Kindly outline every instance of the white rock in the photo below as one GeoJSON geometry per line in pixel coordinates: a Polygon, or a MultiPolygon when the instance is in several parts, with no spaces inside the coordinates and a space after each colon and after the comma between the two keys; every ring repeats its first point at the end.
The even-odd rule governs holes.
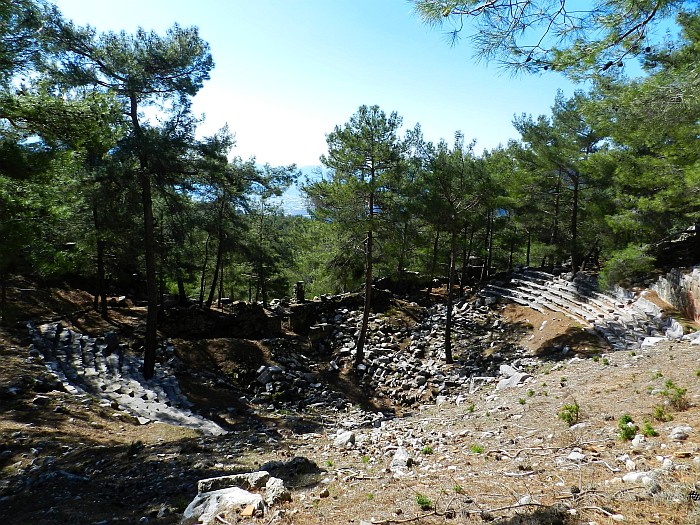
{"type": "Polygon", "coordinates": [[[638,434],[632,439],[631,443],[632,449],[636,450],[640,449],[645,441],[645,439],[643,435],[638,434]]]}
{"type": "Polygon", "coordinates": [[[567,457],[568,460],[576,462],[580,462],[584,461],[586,457],[583,453],[576,451],[572,451],[567,457]]]}
{"type": "Polygon", "coordinates": [[[261,495],[252,493],[237,487],[236,487],[198,494],[184,511],[184,518],[183,523],[201,523],[206,524],[213,523],[216,517],[220,514],[237,510],[243,506],[252,505],[257,510],[264,511],[265,506],[261,495]]]}
{"type": "Polygon", "coordinates": [[[346,448],[350,445],[354,444],[356,439],[354,432],[350,431],[346,431],[338,434],[334,440],[334,446],[341,448],[346,448]]]}
{"type": "Polygon", "coordinates": [[[659,342],[667,340],[665,337],[646,337],[642,342],[641,344],[641,348],[649,348],[654,346],[659,342]]]}
{"type": "Polygon", "coordinates": [[[283,480],[275,477],[270,477],[265,486],[265,503],[272,505],[285,501],[292,501],[291,493],[284,485],[283,480]]]}
{"type": "Polygon", "coordinates": [[[684,330],[682,325],[673,318],[671,321],[671,326],[667,329],[665,333],[667,338],[677,340],[682,338],[684,334],[684,330]]]}
{"type": "Polygon", "coordinates": [[[635,472],[630,472],[624,475],[621,479],[625,482],[632,483],[643,483],[644,478],[654,478],[653,473],[644,471],[633,471],[635,472]]]}
{"type": "Polygon", "coordinates": [[[669,438],[675,441],[683,441],[687,439],[692,431],[692,427],[685,425],[681,426],[675,427],[669,432],[669,438]]]}
{"type": "Polygon", "coordinates": [[[400,446],[394,454],[390,467],[392,471],[408,468],[413,464],[413,460],[410,455],[406,448],[400,446]]]}

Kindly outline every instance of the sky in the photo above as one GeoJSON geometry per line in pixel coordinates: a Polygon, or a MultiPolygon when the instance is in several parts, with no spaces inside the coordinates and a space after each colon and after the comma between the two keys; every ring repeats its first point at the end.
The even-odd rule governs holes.
{"type": "Polygon", "coordinates": [[[450,142],[458,129],[468,140],[477,139],[477,154],[519,136],[511,124],[515,114],[548,115],[558,89],[570,96],[576,87],[557,73],[513,77],[495,64],[476,63],[466,41],[451,48],[443,31],[422,24],[409,0],[122,0],[118,2],[90,0],[54,0],[64,16],[81,25],[89,24],[99,31],[134,31],[139,27],[162,34],[175,23],[199,28],[201,37],[209,43],[215,64],[211,77],[193,100],[193,111],[205,117],[197,132],[201,136],[212,135],[226,123],[237,138],[234,155],[275,166],[295,164],[299,167],[320,166],[319,157],[327,151],[325,135],[348,121],[361,105],[379,105],[387,114],[396,110],[407,130],[420,123],[426,140],[436,142],[442,138],[450,142]]]}

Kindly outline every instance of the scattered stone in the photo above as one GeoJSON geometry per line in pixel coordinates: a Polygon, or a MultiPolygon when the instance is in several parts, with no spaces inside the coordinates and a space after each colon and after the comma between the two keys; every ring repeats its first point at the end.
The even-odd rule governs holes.
{"type": "Polygon", "coordinates": [[[33,404],[39,406],[45,406],[49,404],[50,404],[51,400],[52,399],[47,396],[41,395],[37,395],[32,401],[33,404]]]}
{"type": "Polygon", "coordinates": [[[681,426],[675,427],[669,432],[669,438],[674,441],[683,441],[687,439],[692,431],[692,427],[685,425],[681,426]]]}
{"type": "Polygon", "coordinates": [[[567,457],[568,460],[576,462],[582,462],[586,459],[586,455],[582,453],[579,451],[572,451],[567,457]]]}
{"type": "Polygon", "coordinates": [[[270,478],[269,472],[263,471],[254,472],[205,479],[198,481],[198,493],[212,492],[218,490],[233,487],[238,487],[247,490],[255,488],[260,488],[264,487],[270,478]]]}
{"type": "Polygon", "coordinates": [[[241,507],[251,506],[256,510],[264,511],[265,508],[263,498],[260,494],[254,494],[238,487],[232,487],[211,492],[207,492],[197,495],[184,511],[183,525],[193,525],[196,523],[200,523],[204,525],[212,525],[216,523],[216,517],[222,514],[231,513],[237,513],[241,507]]]}
{"type": "Polygon", "coordinates": [[[351,431],[346,431],[337,435],[334,441],[334,446],[341,448],[346,448],[350,445],[354,445],[356,438],[355,433],[351,431]]]}
{"type": "Polygon", "coordinates": [[[286,501],[291,501],[292,499],[291,493],[284,485],[284,481],[278,478],[270,477],[265,486],[265,494],[264,501],[269,505],[274,505],[286,501]]]}
{"type": "Polygon", "coordinates": [[[409,468],[413,465],[414,462],[407,449],[403,447],[399,447],[395,452],[391,462],[390,469],[393,471],[409,468]]]}

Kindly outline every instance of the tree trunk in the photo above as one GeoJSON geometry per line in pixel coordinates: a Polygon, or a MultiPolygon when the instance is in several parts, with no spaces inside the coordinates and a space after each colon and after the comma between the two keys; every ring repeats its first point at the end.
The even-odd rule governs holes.
{"type": "Polygon", "coordinates": [[[489,277],[491,264],[492,252],[493,224],[492,211],[489,210],[487,214],[487,223],[485,240],[485,256],[482,268],[481,279],[483,281],[489,277]]]}
{"type": "Polygon", "coordinates": [[[209,244],[212,234],[208,233],[205,245],[204,259],[202,269],[200,281],[199,306],[201,308],[203,307],[204,299],[204,295],[206,276],[206,268],[208,264],[208,250],[209,244]]]}
{"type": "Polygon", "coordinates": [[[529,229],[527,232],[527,239],[526,260],[526,266],[529,267],[530,265],[531,245],[531,232],[529,229]]]}
{"type": "Polygon", "coordinates": [[[517,231],[518,230],[513,230],[515,231],[511,232],[511,237],[509,245],[509,253],[508,268],[508,272],[512,272],[513,270],[513,257],[515,242],[515,235],[517,231]]]}
{"type": "Polygon", "coordinates": [[[159,224],[159,255],[160,253],[159,262],[160,262],[158,274],[159,290],[158,294],[159,302],[159,317],[163,318],[165,310],[165,276],[164,272],[165,264],[165,252],[164,229],[163,213],[161,209],[159,224]]]}
{"type": "MultiPolygon", "coordinates": [[[[558,225],[559,220],[560,204],[561,182],[561,174],[558,174],[558,177],[555,195],[554,211],[550,235],[550,241],[549,243],[552,250],[555,250],[557,245],[559,236],[558,231],[559,226],[558,225]]],[[[549,266],[550,272],[554,265],[554,252],[551,252],[549,258],[549,266]]]]}
{"type": "Polygon", "coordinates": [[[572,206],[571,229],[571,261],[572,275],[575,277],[579,269],[580,261],[578,246],[577,230],[579,197],[580,181],[580,176],[577,174],[571,177],[573,184],[573,199],[572,206]]]}
{"type": "Polygon", "coordinates": [[[146,333],[144,360],[144,379],[150,379],[154,376],[155,367],[157,336],[157,319],[158,297],[155,250],[154,224],[150,178],[143,168],[139,173],[141,184],[142,198],[144,213],[144,229],[145,251],[147,298],[147,310],[146,333]]]}
{"type": "MultiPolygon", "coordinates": [[[[463,296],[464,292],[463,289],[463,285],[469,278],[469,272],[471,255],[473,244],[473,240],[476,228],[475,224],[471,229],[468,246],[467,248],[465,244],[465,252],[463,252],[463,257],[462,274],[460,290],[460,296],[463,296]]],[[[465,237],[466,235],[466,224],[465,226],[465,237]]]]}
{"type": "Polygon", "coordinates": [[[93,224],[95,229],[96,241],[96,287],[94,301],[94,309],[99,312],[103,320],[108,318],[105,283],[104,248],[104,241],[102,237],[98,215],[97,202],[94,200],[92,209],[93,219],[93,224]]]}
{"type": "MultiPolygon", "coordinates": [[[[356,351],[354,365],[356,367],[362,363],[364,358],[364,348],[367,334],[372,295],[373,250],[373,227],[374,205],[374,192],[370,191],[368,200],[369,218],[369,227],[367,235],[365,251],[366,257],[365,288],[364,308],[361,328],[356,347],[356,351]]],[[[373,177],[370,183],[373,184],[373,177]]]]}
{"type": "Polygon", "coordinates": [[[212,283],[206,303],[206,308],[210,309],[213,302],[218,283],[218,278],[222,260],[223,252],[224,231],[223,226],[223,213],[225,205],[225,196],[222,195],[221,204],[219,212],[218,229],[218,243],[216,260],[213,278],[212,279],[212,283]]]}
{"type": "Polygon", "coordinates": [[[148,380],[154,377],[157,337],[157,312],[158,304],[156,271],[154,225],[151,180],[148,171],[147,156],[143,147],[143,135],[138,118],[138,103],[136,93],[132,92],[130,96],[130,115],[139,148],[139,167],[138,176],[141,188],[144,219],[144,243],[147,297],[147,307],[146,334],[144,356],[144,378],[148,380]]]}
{"type": "Polygon", "coordinates": [[[364,308],[361,328],[356,347],[355,364],[356,368],[364,360],[364,348],[368,327],[368,322],[371,305],[372,285],[372,254],[373,234],[372,230],[368,230],[366,244],[366,263],[364,308]]]}
{"type": "Polygon", "coordinates": [[[223,264],[222,264],[219,281],[218,300],[218,307],[220,311],[222,308],[222,301],[224,285],[224,268],[223,264]]]}
{"type": "Polygon", "coordinates": [[[495,219],[493,211],[490,215],[489,234],[488,248],[488,252],[486,270],[486,278],[490,277],[491,273],[491,269],[493,264],[493,246],[495,219]]]}
{"type": "Polygon", "coordinates": [[[452,314],[453,292],[455,269],[456,244],[457,234],[456,230],[453,230],[451,236],[449,261],[450,259],[447,296],[446,307],[445,338],[445,362],[449,364],[453,363],[452,346],[451,336],[452,330],[452,314]]]}
{"type": "Polygon", "coordinates": [[[441,231],[437,230],[435,236],[433,248],[433,252],[427,289],[427,299],[430,300],[432,291],[432,284],[435,277],[435,273],[437,264],[438,250],[440,232],[441,231]]]}
{"type": "Polygon", "coordinates": [[[179,274],[177,278],[178,296],[178,304],[181,306],[185,306],[187,303],[187,297],[183,277],[179,274]]]}
{"type": "Polygon", "coordinates": [[[405,251],[406,253],[407,238],[408,223],[407,219],[404,223],[404,227],[402,231],[401,245],[400,250],[398,261],[397,270],[397,274],[400,278],[403,274],[405,262],[405,251]]]}
{"type": "Polygon", "coordinates": [[[206,303],[206,308],[210,309],[213,302],[218,283],[219,273],[222,259],[223,245],[223,237],[221,234],[219,237],[215,267],[211,285],[206,303]]]}

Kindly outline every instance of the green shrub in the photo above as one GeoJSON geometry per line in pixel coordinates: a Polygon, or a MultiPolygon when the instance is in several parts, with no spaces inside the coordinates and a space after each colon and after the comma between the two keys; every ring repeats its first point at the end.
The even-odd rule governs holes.
{"type": "Polygon", "coordinates": [[[470,447],[471,452],[476,453],[474,454],[479,454],[483,453],[485,449],[484,448],[483,446],[476,444],[475,444],[470,447]]]}
{"type": "Polygon", "coordinates": [[[665,389],[660,393],[667,398],[668,402],[675,410],[680,411],[686,410],[689,406],[689,403],[686,397],[687,389],[678,387],[670,378],[665,383],[665,389]]]}
{"type": "Polygon", "coordinates": [[[624,414],[620,419],[618,425],[619,433],[619,437],[624,440],[631,440],[635,437],[638,427],[633,424],[633,419],[628,414],[624,414]]]}
{"type": "Polygon", "coordinates": [[[604,265],[599,276],[599,282],[602,288],[609,288],[617,284],[629,284],[638,278],[650,273],[654,268],[655,258],[646,253],[646,248],[629,244],[625,249],[614,252],[612,256],[604,265]]]}
{"type": "Polygon", "coordinates": [[[653,428],[649,421],[645,421],[643,426],[641,430],[642,435],[646,437],[653,437],[658,436],[658,432],[653,428]]]}
{"type": "Polygon", "coordinates": [[[653,419],[662,422],[668,422],[673,420],[673,416],[667,412],[663,406],[658,405],[653,408],[653,419]]]}
{"type": "Polygon", "coordinates": [[[432,447],[428,445],[427,445],[423,447],[421,451],[423,455],[429,455],[434,453],[434,451],[432,447]]]}
{"type": "Polygon", "coordinates": [[[572,426],[578,422],[580,413],[580,408],[579,403],[575,402],[572,404],[565,404],[558,414],[559,419],[563,421],[569,425],[567,426],[572,426]]]}
{"type": "Polygon", "coordinates": [[[421,509],[425,511],[430,510],[433,508],[433,502],[426,496],[422,494],[418,493],[416,496],[416,503],[419,505],[421,509]]]}

